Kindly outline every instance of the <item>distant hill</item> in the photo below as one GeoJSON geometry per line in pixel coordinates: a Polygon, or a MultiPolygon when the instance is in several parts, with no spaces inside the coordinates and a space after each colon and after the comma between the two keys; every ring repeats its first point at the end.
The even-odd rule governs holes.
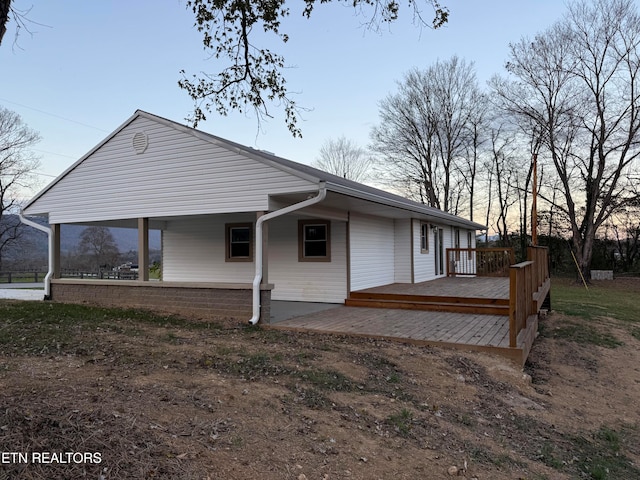
{"type": "MultiPolygon", "coordinates": [[[[22,236],[17,244],[4,253],[6,261],[18,257],[47,255],[48,249],[47,237],[42,231],[24,225],[22,236]]],[[[138,234],[137,229],[119,228],[109,228],[121,253],[138,250],[138,234]]],[[[62,225],[61,232],[61,253],[73,252],[79,244],[81,235],[86,227],[75,225],[62,225]]],[[[154,250],[161,250],[160,230],[149,230],[149,249],[154,250]]],[[[48,226],[47,222],[39,217],[30,217],[30,219],[42,225],[48,226]]],[[[10,221],[18,220],[16,215],[5,215],[3,219],[10,221]]]]}

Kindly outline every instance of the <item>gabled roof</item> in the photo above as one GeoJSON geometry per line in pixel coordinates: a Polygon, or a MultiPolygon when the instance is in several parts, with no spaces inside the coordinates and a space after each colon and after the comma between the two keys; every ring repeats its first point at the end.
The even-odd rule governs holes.
{"type": "Polygon", "coordinates": [[[327,191],[402,210],[425,216],[444,223],[479,230],[485,230],[485,226],[442,211],[436,208],[425,205],[386,191],[337,176],[310,166],[279,157],[267,152],[242,145],[138,109],[133,115],[90,151],[68,168],[50,184],[30,200],[24,208],[26,209],[53,187],[86,159],[108,142],[126,127],[139,117],[154,121],[202,140],[287,172],[300,178],[315,183],[325,182],[327,191]]]}

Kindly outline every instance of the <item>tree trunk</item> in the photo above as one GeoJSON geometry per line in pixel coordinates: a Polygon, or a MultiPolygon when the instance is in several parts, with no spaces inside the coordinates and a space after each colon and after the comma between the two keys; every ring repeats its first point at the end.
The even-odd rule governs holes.
{"type": "Polygon", "coordinates": [[[591,282],[591,264],[593,253],[593,247],[595,238],[594,231],[590,231],[584,239],[578,235],[574,235],[573,240],[573,251],[575,255],[578,270],[576,273],[577,277],[577,281],[589,283],[591,282]]]}

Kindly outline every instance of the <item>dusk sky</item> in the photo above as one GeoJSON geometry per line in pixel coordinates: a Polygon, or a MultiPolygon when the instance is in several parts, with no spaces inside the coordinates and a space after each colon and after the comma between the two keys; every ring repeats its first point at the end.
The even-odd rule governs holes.
{"type": "MultiPolygon", "coordinates": [[[[15,24],[10,22],[0,50],[0,105],[19,113],[26,124],[41,134],[43,140],[34,148],[41,159],[41,187],[52,180],[129,118],[138,108],[185,124],[193,105],[186,92],[177,87],[181,68],[188,73],[215,72],[217,65],[203,50],[201,36],[193,27],[194,19],[183,0],[92,1],[82,0],[14,0],[13,8],[28,12],[30,33],[23,29],[15,41],[15,24]]],[[[562,16],[567,7],[561,0],[443,0],[450,10],[449,25],[436,31],[414,27],[407,9],[403,18],[379,33],[364,30],[361,25],[366,19],[342,4],[318,5],[309,21],[300,16],[300,3],[290,1],[292,14],[283,24],[282,30],[291,36],[286,46],[272,44],[274,50],[283,54],[290,69],[284,74],[298,104],[310,110],[302,114],[302,139],[292,138],[280,114],[259,129],[254,114],[211,115],[198,129],[255,148],[267,150],[279,156],[307,164],[315,160],[324,141],[344,136],[362,146],[368,145],[371,128],[378,123],[378,102],[395,91],[397,83],[409,69],[426,67],[456,55],[474,64],[481,87],[495,73],[503,73],[509,44],[542,31],[562,16]]]]}

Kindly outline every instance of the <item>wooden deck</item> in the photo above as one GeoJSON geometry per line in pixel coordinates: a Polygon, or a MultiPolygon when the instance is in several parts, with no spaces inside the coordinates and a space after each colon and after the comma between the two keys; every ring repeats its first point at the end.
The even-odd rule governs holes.
{"type": "Polygon", "coordinates": [[[411,284],[407,283],[396,283],[388,285],[361,290],[353,293],[385,293],[409,295],[434,296],[445,297],[460,297],[494,299],[503,299],[508,301],[509,297],[509,277],[445,277],[439,279],[411,284]]]}
{"type": "Polygon", "coordinates": [[[352,292],[344,303],[349,306],[384,308],[393,308],[462,313],[475,313],[493,315],[509,315],[509,278],[501,277],[447,277],[434,280],[412,284],[398,283],[352,292]]]}
{"type": "MultiPolygon", "coordinates": [[[[528,353],[527,336],[524,331],[518,337],[518,346],[510,348],[509,313],[509,278],[477,277],[452,277],[414,284],[394,284],[353,292],[343,306],[308,314],[271,324],[270,328],[359,336],[386,339],[422,345],[431,345],[475,351],[489,352],[505,356],[519,364],[523,364],[528,353]],[[486,305],[491,311],[498,307],[500,313],[478,313],[486,305]]],[[[532,322],[531,328],[537,329],[537,321],[532,322]]]]}

